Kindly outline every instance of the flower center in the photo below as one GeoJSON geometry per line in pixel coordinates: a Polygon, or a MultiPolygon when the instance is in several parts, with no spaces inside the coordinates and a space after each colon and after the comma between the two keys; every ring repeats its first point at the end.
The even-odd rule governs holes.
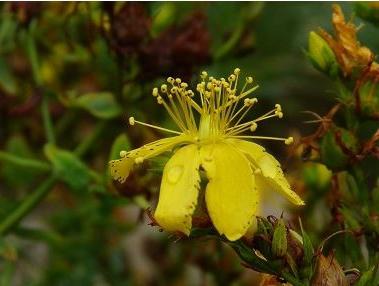
{"type": "Polygon", "coordinates": [[[206,72],[201,72],[201,82],[197,84],[196,90],[199,94],[197,100],[194,92],[188,88],[188,84],[181,81],[181,79],[169,77],[167,81],[169,85],[163,84],[159,89],[154,87],[152,95],[156,98],[159,105],[162,105],[176,124],[180,131],[173,130],[135,120],[133,116],[129,118],[130,125],[138,124],[179,135],[187,135],[189,139],[201,144],[212,142],[228,138],[253,139],[266,139],[283,141],[287,144],[291,144],[293,140],[292,137],[286,138],[244,135],[245,132],[255,132],[260,122],[273,117],[282,118],[283,116],[282,110],[280,105],[276,104],[274,109],[253,120],[242,122],[245,117],[258,100],[254,98],[247,97],[258,88],[258,85],[253,85],[253,78],[247,77],[244,85],[241,91],[237,90],[240,71],[237,67],[232,75],[227,78],[216,79],[208,76],[206,72]]]}

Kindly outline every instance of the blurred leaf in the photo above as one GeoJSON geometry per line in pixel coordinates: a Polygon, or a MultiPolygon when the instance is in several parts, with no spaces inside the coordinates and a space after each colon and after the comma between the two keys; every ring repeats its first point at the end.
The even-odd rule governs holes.
{"type": "Polygon", "coordinates": [[[113,160],[121,158],[120,157],[120,152],[124,150],[128,152],[131,148],[131,144],[129,139],[125,133],[121,134],[114,140],[111,150],[109,158],[109,160],[113,160]]]}
{"type": "Polygon", "coordinates": [[[355,3],[355,11],[359,17],[372,23],[375,25],[379,25],[379,8],[376,2],[361,2],[355,3]]]}
{"type": "Polygon", "coordinates": [[[11,261],[16,261],[18,256],[16,248],[4,239],[2,238],[0,238],[0,257],[1,257],[6,260],[11,261]]]}
{"type": "Polygon", "coordinates": [[[46,156],[53,164],[54,168],[61,180],[68,184],[72,189],[77,190],[81,190],[86,189],[90,181],[90,172],[86,165],[81,162],[74,154],[68,151],[62,150],[53,145],[47,144],[44,148],[44,152],[46,156]]]}
{"type": "Polygon", "coordinates": [[[364,272],[358,281],[355,285],[356,286],[372,286],[376,285],[374,284],[375,282],[373,281],[375,276],[374,276],[376,272],[375,269],[375,267],[372,267],[372,268],[364,272]]]}
{"type": "Polygon", "coordinates": [[[17,90],[17,88],[15,79],[13,76],[4,58],[0,57],[0,88],[4,89],[6,93],[15,94],[17,90]]]}
{"type": "Polygon", "coordinates": [[[2,53],[7,52],[13,48],[14,48],[15,41],[14,41],[16,33],[17,27],[17,23],[12,15],[11,15],[7,13],[2,13],[0,19],[0,53],[2,53]]]}
{"type": "Polygon", "coordinates": [[[82,108],[86,110],[96,117],[103,119],[110,119],[118,116],[121,114],[122,110],[116,101],[112,93],[106,92],[99,92],[97,93],[91,93],[85,94],[76,98],[71,102],[74,106],[82,108]]]}
{"type": "MultiPolygon", "coordinates": [[[[2,163],[0,168],[1,174],[5,181],[12,186],[17,187],[21,186],[30,185],[34,181],[36,176],[39,172],[35,170],[31,169],[26,169],[20,166],[8,163],[4,164],[2,163]]],[[[33,154],[24,137],[16,135],[9,138],[6,144],[5,149],[8,153],[13,154],[19,157],[24,158],[34,158],[33,154]]]]}

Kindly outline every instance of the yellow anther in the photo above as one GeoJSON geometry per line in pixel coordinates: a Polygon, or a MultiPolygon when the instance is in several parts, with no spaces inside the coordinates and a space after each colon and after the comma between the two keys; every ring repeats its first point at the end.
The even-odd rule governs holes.
{"type": "Polygon", "coordinates": [[[253,83],[253,78],[251,77],[247,77],[246,80],[247,83],[249,84],[253,83]]]}
{"type": "Polygon", "coordinates": [[[194,92],[192,90],[188,90],[190,91],[187,91],[187,95],[191,97],[195,96],[194,95],[194,92]]]}
{"type": "Polygon", "coordinates": [[[275,115],[279,117],[277,118],[283,118],[283,113],[280,111],[275,111],[275,115]]]}
{"type": "Polygon", "coordinates": [[[127,151],[123,150],[122,151],[121,150],[119,154],[121,158],[125,157],[127,155],[127,151]]]}
{"type": "Polygon", "coordinates": [[[177,78],[175,79],[176,83],[180,84],[181,83],[181,79],[179,78],[177,78]]]}
{"type": "Polygon", "coordinates": [[[205,79],[208,75],[206,71],[202,71],[201,76],[202,79],[205,79]]]}
{"type": "Polygon", "coordinates": [[[135,125],[135,121],[134,117],[129,117],[129,121],[128,119],[130,125],[135,125]]]}
{"type": "Polygon", "coordinates": [[[171,99],[173,98],[172,94],[168,94],[168,98],[171,99]]]}
{"type": "Polygon", "coordinates": [[[214,91],[218,93],[219,92],[221,91],[221,88],[217,86],[214,88],[214,91]]]}
{"type": "Polygon", "coordinates": [[[167,82],[172,84],[174,81],[175,80],[171,77],[168,77],[167,80],[167,82]]]}
{"type": "Polygon", "coordinates": [[[167,86],[168,85],[164,84],[162,85],[161,86],[161,91],[163,92],[167,92],[167,86]]]}
{"type": "Polygon", "coordinates": [[[207,85],[207,89],[210,90],[211,90],[213,86],[210,81],[209,83],[208,81],[207,85]]]}
{"type": "Polygon", "coordinates": [[[163,100],[161,96],[158,96],[157,99],[158,104],[162,104],[163,102],[163,100]]]}
{"type": "Polygon", "coordinates": [[[211,76],[211,78],[210,76],[208,80],[212,82],[214,79],[215,78],[211,76]]]}
{"type": "Polygon", "coordinates": [[[233,74],[229,76],[228,79],[230,82],[236,81],[235,80],[236,78],[234,74],[233,74]]]}
{"type": "Polygon", "coordinates": [[[234,73],[236,75],[238,75],[240,73],[240,69],[239,68],[235,68],[234,73]]]}
{"type": "Polygon", "coordinates": [[[180,86],[185,89],[186,88],[188,87],[188,84],[183,82],[183,84],[182,82],[180,86]]]}
{"type": "Polygon", "coordinates": [[[138,157],[135,159],[135,163],[137,164],[141,164],[144,160],[144,158],[142,157],[138,157]]]}
{"type": "Polygon", "coordinates": [[[250,127],[250,131],[252,132],[256,131],[257,127],[258,127],[257,123],[253,122],[250,127]]]}
{"type": "Polygon", "coordinates": [[[288,145],[292,144],[294,141],[293,137],[289,137],[285,140],[285,144],[288,145]]]}
{"type": "Polygon", "coordinates": [[[174,87],[171,88],[170,92],[174,94],[175,93],[177,92],[178,88],[174,86],[174,87]]]}
{"type": "Polygon", "coordinates": [[[156,87],[154,88],[153,89],[152,94],[154,97],[158,96],[159,92],[158,94],[158,88],[156,87]]]}
{"type": "Polygon", "coordinates": [[[259,168],[258,168],[254,170],[254,173],[257,174],[261,174],[262,172],[263,171],[259,168]]]}
{"type": "Polygon", "coordinates": [[[249,98],[245,98],[244,101],[244,105],[246,106],[250,106],[252,104],[249,98]]]}
{"type": "Polygon", "coordinates": [[[275,104],[275,107],[277,111],[282,111],[281,105],[279,104],[275,104]]]}

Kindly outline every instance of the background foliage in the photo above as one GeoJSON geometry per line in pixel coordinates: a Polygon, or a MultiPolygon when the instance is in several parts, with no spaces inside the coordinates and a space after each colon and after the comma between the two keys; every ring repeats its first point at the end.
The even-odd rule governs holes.
{"type": "MultiPolygon", "coordinates": [[[[246,267],[292,279],[295,285],[323,285],[317,277],[329,275],[326,269],[332,269],[338,285],[377,285],[379,218],[378,158],[373,155],[366,160],[352,161],[347,149],[358,155],[357,148],[374,136],[377,129],[378,91],[373,92],[377,79],[370,79],[363,88],[364,115],[354,112],[353,92],[359,76],[345,77],[327,72],[327,77],[316,70],[311,63],[323,71],[307,49],[309,32],[321,27],[331,32],[331,3],[184,3],[166,2],[105,4],[101,3],[13,3],[1,3],[0,33],[0,285],[258,285],[261,277],[246,267]],[[285,205],[265,209],[265,214],[279,217],[284,209],[286,222],[272,217],[262,220],[259,232],[254,241],[226,245],[219,239],[201,232],[192,234],[200,238],[179,240],[150,226],[145,210],[155,204],[164,158],[137,170],[125,184],[117,185],[111,181],[107,168],[107,160],[116,158],[120,149],[129,149],[158,138],[160,134],[141,128],[129,128],[126,123],[128,116],[133,115],[145,121],[169,126],[169,122],[150,96],[152,88],[171,75],[194,83],[201,69],[218,78],[228,74],[238,66],[244,74],[253,76],[260,86],[256,94],[260,101],[257,114],[278,102],[284,107],[285,119],[263,126],[262,133],[284,136],[292,133],[298,143],[291,149],[269,142],[264,146],[280,156],[291,183],[308,204],[302,210],[288,210],[285,205]],[[320,136],[312,137],[326,121],[322,120],[312,125],[303,122],[314,119],[314,114],[326,115],[339,101],[342,107],[335,117],[326,118],[335,122],[320,136]],[[259,264],[251,249],[257,249],[267,257],[271,257],[269,265],[259,264]],[[294,242],[289,229],[295,229],[304,243],[294,242]],[[323,243],[324,239],[340,230],[350,232],[337,234],[323,243]],[[286,250],[275,238],[285,238],[286,250]],[[351,276],[347,283],[341,267],[351,276]],[[339,144],[336,135],[340,134],[344,144],[339,144]],[[311,151],[315,143],[319,152],[311,151]],[[304,229],[300,229],[299,216],[304,229]]],[[[379,51],[377,10],[364,4],[344,3],[342,7],[347,18],[355,11],[360,18],[355,18],[355,23],[365,23],[359,32],[359,40],[374,52],[379,51]]],[[[271,285],[267,276],[261,285],[271,285]]]]}

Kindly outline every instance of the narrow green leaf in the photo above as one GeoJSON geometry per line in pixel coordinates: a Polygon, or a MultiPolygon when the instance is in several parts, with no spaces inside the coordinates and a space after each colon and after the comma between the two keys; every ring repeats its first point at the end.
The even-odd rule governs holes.
{"type": "Polygon", "coordinates": [[[118,116],[121,114],[122,110],[116,101],[112,93],[106,92],[99,92],[97,93],[88,93],[80,96],[72,100],[72,105],[86,110],[96,117],[104,119],[110,119],[118,116]]]}
{"type": "Polygon", "coordinates": [[[69,185],[72,189],[76,190],[80,190],[87,187],[89,183],[91,178],[90,171],[85,164],[80,161],[78,157],[77,157],[71,152],[59,149],[55,146],[50,144],[46,144],[44,148],[44,152],[46,156],[52,163],[56,173],[60,179],[69,185]]]}

